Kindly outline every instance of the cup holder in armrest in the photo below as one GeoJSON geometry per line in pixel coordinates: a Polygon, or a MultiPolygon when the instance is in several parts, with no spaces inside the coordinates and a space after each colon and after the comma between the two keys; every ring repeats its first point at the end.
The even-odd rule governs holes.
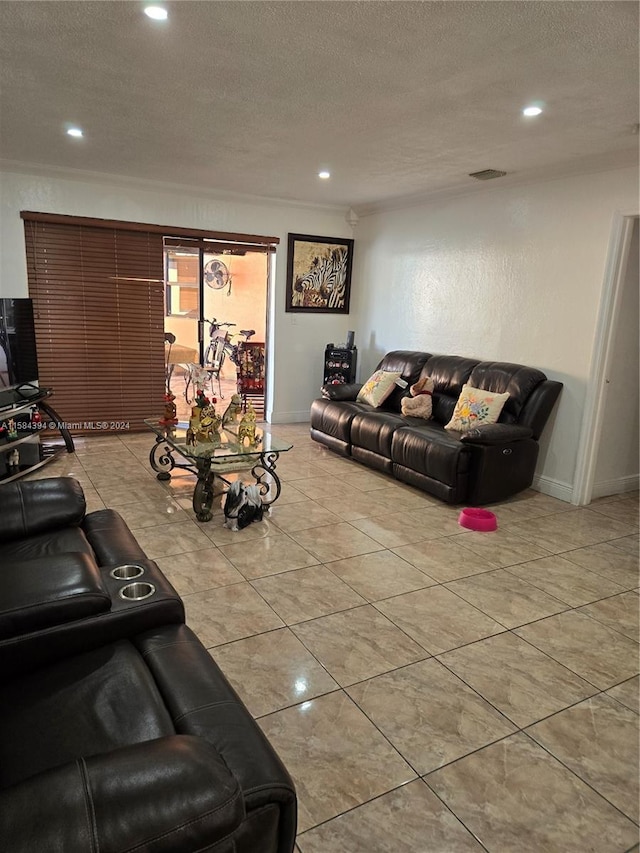
{"type": "Polygon", "coordinates": [[[154,594],[156,590],[155,586],[153,584],[146,582],[134,582],[126,585],[119,590],[120,597],[125,600],[133,600],[137,601],[148,598],[154,594]]]}
{"type": "Polygon", "coordinates": [[[144,569],[142,566],[134,564],[126,564],[116,567],[110,571],[110,577],[120,580],[131,580],[139,577],[144,573],[144,569]]]}

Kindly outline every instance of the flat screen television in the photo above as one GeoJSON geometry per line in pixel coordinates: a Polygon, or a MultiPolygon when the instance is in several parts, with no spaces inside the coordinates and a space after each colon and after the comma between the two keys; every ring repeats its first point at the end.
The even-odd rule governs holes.
{"type": "Polygon", "coordinates": [[[0,298],[0,389],[37,381],[38,377],[38,368],[32,300],[27,298],[0,298]]]}

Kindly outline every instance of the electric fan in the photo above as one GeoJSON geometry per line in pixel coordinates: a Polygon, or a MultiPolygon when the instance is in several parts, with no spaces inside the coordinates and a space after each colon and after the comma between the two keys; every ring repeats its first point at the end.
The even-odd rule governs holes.
{"type": "Polygon", "coordinates": [[[225,287],[230,282],[230,273],[228,267],[221,261],[217,259],[212,259],[205,264],[203,271],[204,280],[208,286],[215,290],[219,290],[225,287]]]}

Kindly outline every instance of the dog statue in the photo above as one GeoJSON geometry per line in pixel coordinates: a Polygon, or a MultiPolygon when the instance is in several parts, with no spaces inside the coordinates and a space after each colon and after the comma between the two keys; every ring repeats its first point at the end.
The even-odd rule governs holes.
{"type": "Polygon", "coordinates": [[[434,388],[434,381],[429,377],[425,377],[410,387],[410,392],[411,396],[403,397],[401,401],[401,408],[402,414],[425,419],[430,419],[432,416],[432,396],[434,388]]]}
{"type": "Polygon", "coordinates": [[[253,522],[262,520],[264,512],[260,491],[258,485],[245,486],[241,481],[237,480],[231,483],[227,492],[224,507],[225,522],[224,527],[233,531],[243,529],[253,522]]]}
{"type": "Polygon", "coordinates": [[[245,500],[245,496],[244,485],[239,479],[231,483],[227,491],[224,506],[224,512],[225,518],[224,527],[234,531],[239,530],[238,521],[239,512],[245,500]]]}
{"type": "Polygon", "coordinates": [[[239,510],[238,519],[238,528],[242,529],[251,523],[262,521],[264,510],[260,491],[257,485],[245,486],[245,501],[239,510]]]}

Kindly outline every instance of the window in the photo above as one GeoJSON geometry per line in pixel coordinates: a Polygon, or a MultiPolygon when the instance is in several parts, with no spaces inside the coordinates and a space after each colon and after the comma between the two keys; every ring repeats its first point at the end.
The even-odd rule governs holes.
{"type": "Polygon", "coordinates": [[[165,253],[166,315],[199,319],[199,300],[200,262],[199,251],[195,249],[175,249],[168,248],[165,253]]]}

